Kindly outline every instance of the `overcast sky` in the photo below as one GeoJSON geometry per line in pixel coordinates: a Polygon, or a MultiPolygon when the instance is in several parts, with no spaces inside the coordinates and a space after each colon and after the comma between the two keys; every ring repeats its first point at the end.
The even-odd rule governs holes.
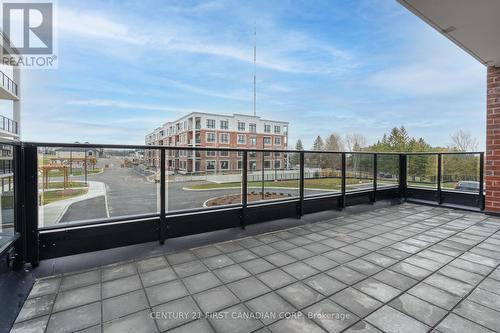
{"type": "Polygon", "coordinates": [[[450,134],[458,129],[470,130],[484,148],[486,102],[486,70],[482,65],[393,0],[353,1],[227,1],[223,0],[205,1],[88,1],[58,0],[58,70],[25,71],[23,79],[23,140],[74,142],[143,144],[145,134],[163,123],[193,111],[225,113],[253,113],[253,38],[254,20],[257,27],[257,113],[262,117],[290,122],[290,140],[293,144],[300,137],[308,148],[316,135],[362,133],[371,143],[395,126],[405,125],[410,135],[424,138],[433,145],[447,146],[450,134]]]}

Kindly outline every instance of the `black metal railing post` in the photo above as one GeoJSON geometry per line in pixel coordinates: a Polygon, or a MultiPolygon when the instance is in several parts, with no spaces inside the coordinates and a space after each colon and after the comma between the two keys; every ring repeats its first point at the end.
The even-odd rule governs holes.
{"type": "Polygon", "coordinates": [[[24,180],[22,176],[23,169],[22,164],[22,148],[20,144],[13,147],[13,164],[14,186],[14,222],[15,230],[20,236],[15,245],[16,259],[15,257],[14,265],[16,269],[21,267],[26,260],[27,249],[26,238],[26,225],[23,221],[24,207],[24,180]]]}
{"type": "Polygon", "coordinates": [[[242,206],[240,220],[241,228],[245,230],[246,224],[247,215],[248,199],[248,157],[247,152],[246,150],[242,152],[242,194],[242,201],[241,199],[242,206]]]}
{"type": "Polygon", "coordinates": [[[479,153],[479,198],[478,205],[480,210],[484,210],[485,206],[484,197],[484,152],[479,153]]]}
{"type": "Polygon", "coordinates": [[[340,207],[338,208],[342,209],[346,207],[346,176],[347,178],[346,171],[346,153],[344,152],[342,153],[341,154],[341,198],[340,207]]]}
{"type": "Polygon", "coordinates": [[[407,155],[405,154],[400,154],[399,157],[399,196],[401,201],[406,200],[407,194],[407,155]]]}
{"type": "Polygon", "coordinates": [[[21,176],[16,180],[20,182],[20,187],[19,200],[21,201],[20,210],[20,214],[18,223],[21,223],[24,234],[21,235],[24,246],[24,261],[31,264],[32,268],[38,266],[39,262],[39,248],[38,225],[38,196],[37,147],[32,145],[21,147],[21,153],[20,166],[21,176]]]}
{"type": "Polygon", "coordinates": [[[300,159],[299,164],[299,203],[297,209],[297,215],[299,219],[304,215],[304,197],[305,177],[304,173],[305,167],[305,154],[302,150],[299,154],[300,159]]]}
{"type": "Polygon", "coordinates": [[[442,155],[441,153],[437,153],[437,180],[436,178],[437,184],[437,201],[440,206],[442,203],[442,194],[441,190],[442,174],[442,155]]]}
{"type": "Polygon", "coordinates": [[[373,203],[376,202],[377,186],[378,186],[377,182],[378,172],[378,164],[377,159],[378,161],[378,156],[375,152],[373,155],[373,192],[372,201],[373,203]]]}
{"type": "Polygon", "coordinates": [[[159,233],[159,240],[160,244],[164,244],[166,236],[166,232],[165,231],[167,227],[166,224],[166,152],[164,147],[160,151],[160,210],[159,233]]]}

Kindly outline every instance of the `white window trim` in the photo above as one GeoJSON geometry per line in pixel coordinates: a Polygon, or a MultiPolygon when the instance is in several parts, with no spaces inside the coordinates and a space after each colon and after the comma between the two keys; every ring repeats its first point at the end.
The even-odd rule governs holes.
{"type": "Polygon", "coordinates": [[[276,169],[277,167],[277,169],[281,169],[281,160],[274,160],[274,166],[272,166],[276,169]],[[277,166],[276,168],[276,162],[280,163],[279,164],[278,168],[277,166]]]}
{"type": "Polygon", "coordinates": [[[246,131],[246,124],[247,123],[243,122],[238,121],[237,124],[237,130],[241,132],[244,131],[246,131]],[[243,129],[240,129],[240,124],[243,124],[243,129]]]}
{"type": "Polygon", "coordinates": [[[230,152],[228,151],[219,151],[219,157],[228,157],[230,156],[230,152]],[[222,155],[222,153],[227,153],[227,155],[222,155]]]}
{"type": "Polygon", "coordinates": [[[220,166],[219,170],[228,170],[230,169],[229,160],[219,160],[219,168],[220,166]],[[227,162],[227,169],[223,168],[222,167],[222,162],[227,162]]]}
{"type": "Polygon", "coordinates": [[[211,129],[215,129],[216,127],[216,120],[214,119],[206,119],[206,128],[211,129]],[[212,122],[213,122],[214,126],[213,127],[209,127],[209,121],[212,122]]]}
{"type": "Polygon", "coordinates": [[[255,165],[255,171],[257,168],[257,161],[255,160],[249,160],[248,165],[249,170],[254,170],[249,167],[252,165],[253,162],[255,165]]]}
{"type": "Polygon", "coordinates": [[[206,143],[217,143],[217,136],[215,132],[206,132],[206,135],[205,139],[206,143]],[[209,141],[208,138],[208,134],[213,134],[215,139],[214,141],[209,141]]]}
{"type": "Polygon", "coordinates": [[[230,142],[230,137],[229,133],[220,133],[219,136],[219,143],[224,144],[229,144],[230,142]],[[227,141],[225,142],[223,142],[222,137],[223,135],[227,135],[227,141]]]}
{"type": "Polygon", "coordinates": [[[272,169],[272,160],[264,160],[264,169],[267,170],[272,169]],[[269,165],[267,168],[266,165],[266,161],[269,165]]]}
{"type": "Polygon", "coordinates": [[[207,160],[205,164],[206,164],[205,167],[206,167],[206,171],[216,171],[217,169],[217,165],[216,160],[207,160]],[[214,167],[215,168],[211,169],[208,168],[209,162],[213,162],[214,167]]]}
{"type": "Polygon", "coordinates": [[[238,145],[242,145],[246,144],[246,135],[242,134],[238,134],[237,139],[237,143],[238,145]],[[244,138],[243,142],[240,142],[240,136],[244,138]]]}
{"type": "Polygon", "coordinates": [[[279,146],[281,146],[282,143],[281,138],[282,137],[276,136],[274,138],[274,145],[279,146]],[[280,140],[279,141],[279,143],[276,143],[276,139],[280,140]]]}
{"type": "Polygon", "coordinates": [[[264,136],[263,139],[264,145],[272,145],[272,137],[270,136],[264,136]],[[265,143],[265,138],[269,138],[270,139],[270,143],[265,143]]]}

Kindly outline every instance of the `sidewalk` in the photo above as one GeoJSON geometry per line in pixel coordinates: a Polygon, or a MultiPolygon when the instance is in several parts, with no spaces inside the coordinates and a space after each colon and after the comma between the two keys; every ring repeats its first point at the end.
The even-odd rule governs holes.
{"type": "Polygon", "coordinates": [[[43,206],[39,206],[39,219],[41,223],[39,227],[52,225],[58,223],[64,215],[67,210],[73,203],[97,197],[101,196],[105,197],[106,210],[108,210],[107,208],[106,185],[102,182],[92,181],[88,181],[88,191],[86,194],[75,197],[53,202],[43,206]]]}

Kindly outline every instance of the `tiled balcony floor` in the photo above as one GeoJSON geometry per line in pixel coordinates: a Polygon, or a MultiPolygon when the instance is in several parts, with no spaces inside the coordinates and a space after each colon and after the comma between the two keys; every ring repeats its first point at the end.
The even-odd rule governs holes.
{"type": "Polygon", "coordinates": [[[121,263],[88,271],[43,279],[36,282],[13,328],[15,332],[55,332],[164,332],[270,332],[414,332],[483,332],[500,331],[500,219],[481,214],[407,204],[392,207],[317,223],[132,262],[121,263]]]}

